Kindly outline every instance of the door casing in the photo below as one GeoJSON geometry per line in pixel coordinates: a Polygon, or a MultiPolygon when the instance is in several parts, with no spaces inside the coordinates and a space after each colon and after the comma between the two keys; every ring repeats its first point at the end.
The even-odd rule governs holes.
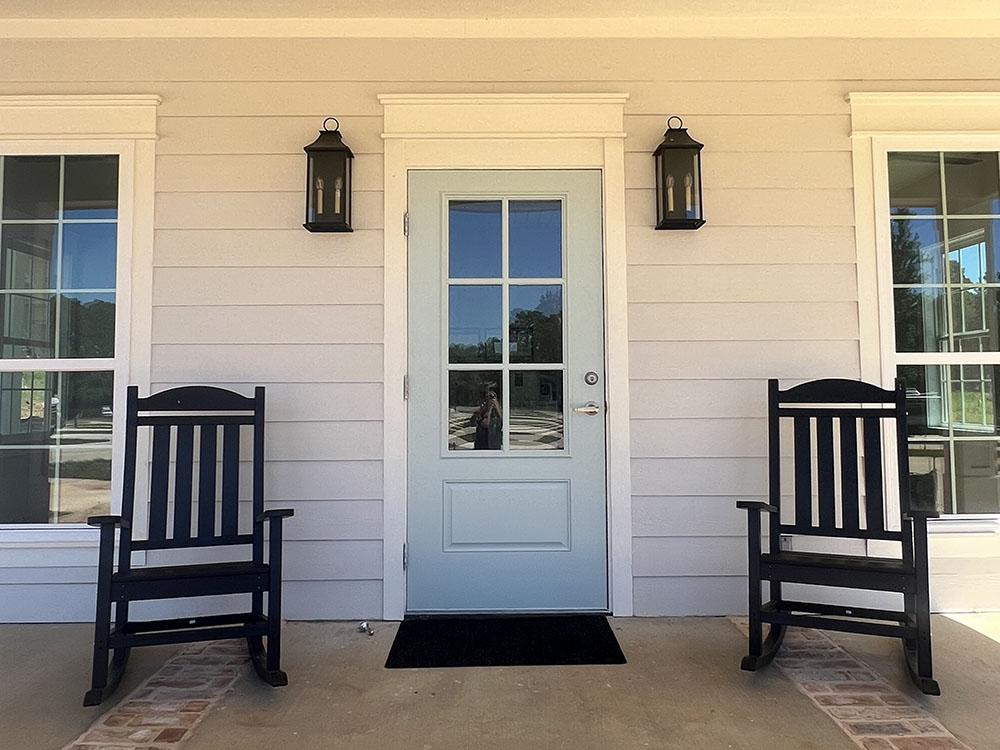
{"type": "Polygon", "coordinates": [[[605,323],[605,359],[607,414],[606,479],[611,613],[617,616],[633,615],[632,545],[627,322],[624,110],[627,94],[390,94],[378,96],[384,108],[384,181],[383,204],[384,249],[383,460],[383,619],[402,619],[406,605],[406,581],[402,555],[406,534],[406,411],[402,393],[407,361],[407,251],[404,221],[407,204],[407,174],[410,169],[599,169],[602,173],[605,323]],[[456,133],[456,122],[469,129],[456,133]]]}

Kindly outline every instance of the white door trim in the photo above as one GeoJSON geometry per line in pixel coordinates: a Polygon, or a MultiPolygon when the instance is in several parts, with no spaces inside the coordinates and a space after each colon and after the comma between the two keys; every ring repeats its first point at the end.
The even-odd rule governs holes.
{"type": "Polygon", "coordinates": [[[626,267],[625,234],[624,107],[628,94],[394,94],[378,96],[384,108],[384,281],[383,606],[383,619],[401,619],[406,609],[406,584],[402,550],[406,538],[407,422],[402,389],[407,360],[407,249],[402,220],[407,208],[407,172],[412,169],[539,169],[598,168],[603,176],[603,205],[606,381],[607,413],[607,478],[610,605],[614,615],[627,616],[633,613],[626,267]]]}

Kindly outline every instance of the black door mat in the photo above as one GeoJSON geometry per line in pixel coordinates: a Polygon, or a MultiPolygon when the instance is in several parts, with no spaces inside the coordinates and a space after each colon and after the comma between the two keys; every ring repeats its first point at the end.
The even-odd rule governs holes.
{"type": "Polygon", "coordinates": [[[601,614],[574,615],[423,616],[404,619],[401,623],[385,664],[388,669],[463,667],[626,664],[626,659],[606,617],[601,614]]]}

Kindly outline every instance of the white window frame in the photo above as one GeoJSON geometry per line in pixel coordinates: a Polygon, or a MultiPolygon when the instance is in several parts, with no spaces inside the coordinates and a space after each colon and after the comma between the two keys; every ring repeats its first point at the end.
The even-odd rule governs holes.
{"type": "MultiPolygon", "coordinates": [[[[891,387],[899,364],[941,364],[942,355],[935,353],[896,353],[892,282],[890,214],[888,176],[888,153],[893,152],[1000,151],[1000,93],[988,92],[929,93],[864,92],[848,94],[851,110],[860,336],[861,378],[891,387]]],[[[1000,532],[1000,513],[948,515],[929,523],[931,533],[1000,532]]],[[[947,353],[947,364],[976,364],[1000,361],[998,353],[947,353]]]]}
{"type": "MultiPolygon", "coordinates": [[[[119,184],[117,232],[116,313],[114,372],[111,513],[119,513],[121,508],[125,390],[129,383],[148,389],[150,376],[153,225],[156,111],[160,98],[154,95],[24,96],[0,96],[0,154],[6,156],[29,155],[117,155],[119,160],[119,184]]],[[[0,524],[0,548],[89,547],[97,544],[98,532],[83,523],[61,524],[0,524]]],[[[0,360],[0,371],[22,371],[29,365],[36,369],[72,371],[106,370],[109,359],[0,360]]]]}

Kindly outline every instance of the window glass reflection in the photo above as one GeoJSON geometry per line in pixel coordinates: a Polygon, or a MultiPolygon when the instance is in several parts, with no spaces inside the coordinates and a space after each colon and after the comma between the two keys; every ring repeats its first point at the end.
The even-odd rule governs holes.
{"type": "Polygon", "coordinates": [[[942,215],[940,169],[940,158],[938,153],[899,152],[889,154],[888,161],[890,200],[890,212],[895,215],[942,215]]]}
{"type": "Polygon", "coordinates": [[[562,203],[558,200],[511,200],[508,205],[509,215],[509,276],[519,278],[557,278],[562,276],[562,203]]]}
{"type": "Polygon", "coordinates": [[[52,289],[56,286],[55,256],[57,239],[57,224],[5,224],[0,232],[0,288],[11,290],[52,289]]]}
{"type": "Polygon", "coordinates": [[[891,234],[893,269],[893,282],[897,284],[941,284],[945,282],[943,262],[944,246],[943,221],[935,219],[911,219],[891,221],[891,234]]]}
{"type": "Polygon", "coordinates": [[[558,285],[510,285],[509,290],[509,330],[510,362],[562,363],[562,287],[558,285]]]}
{"type": "Polygon", "coordinates": [[[64,199],[64,219],[117,219],[118,185],[118,156],[65,156],[64,199]]]}
{"type": "Polygon", "coordinates": [[[4,220],[23,220],[58,219],[59,194],[60,156],[6,156],[4,159],[2,201],[2,215],[4,220]]]}
{"type": "Polygon", "coordinates": [[[449,290],[448,310],[449,330],[449,363],[469,363],[500,362],[502,358],[502,292],[500,286],[468,285],[450,285],[449,290]]]}
{"type": "Polygon", "coordinates": [[[501,274],[502,230],[501,201],[451,200],[449,204],[449,249],[449,277],[454,278],[498,278],[501,274]]]}
{"type": "Polygon", "coordinates": [[[994,152],[957,153],[953,152],[944,155],[947,202],[947,213],[952,214],[1000,214],[1000,169],[998,169],[998,154],[994,152]]]}
{"type": "Polygon", "coordinates": [[[510,371],[510,443],[512,449],[557,450],[564,448],[563,405],[563,371],[510,371]]]}
{"type": "Polygon", "coordinates": [[[503,446],[503,384],[501,371],[450,371],[449,376],[448,401],[448,415],[449,429],[448,450],[501,450],[503,446]]]}
{"type": "Polygon", "coordinates": [[[947,326],[947,314],[945,306],[945,289],[938,287],[920,287],[916,288],[894,288],[894,302],[897,352],[929,352],[944,351],[948,349],[947,326]]]}

